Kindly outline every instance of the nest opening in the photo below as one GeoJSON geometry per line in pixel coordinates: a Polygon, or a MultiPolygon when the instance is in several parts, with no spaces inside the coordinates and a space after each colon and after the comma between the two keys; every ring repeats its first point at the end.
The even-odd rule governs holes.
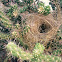
{"type": "Polygon", "coordinates": [[[46,33],[51,30],[52,27],[47,23],[42,23],[39,27],[39,29],[38,29],[40,33],[46,33]]]}

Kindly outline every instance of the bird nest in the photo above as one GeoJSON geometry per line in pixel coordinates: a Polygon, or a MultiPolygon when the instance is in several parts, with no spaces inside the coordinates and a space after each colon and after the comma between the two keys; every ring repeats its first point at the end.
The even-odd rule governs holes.
{"type": "Polygon", "coordinates": [[[26,43],[29,47],[30,50],[32,50],[36,43],[40,42],[41,43],[45,42],[43,43],[45,44],[50,40],[52,39],[54,35],[56,35],[58,24],[57,23],[53,18],[51,14],[50,14],[46,16],[40,14],[32,13],[30,14],[25,14],[25,16],[23,16],[26,20],[26,25],[30,27],[30,28],[26,34],[24,36],[24,43],[26,43]]]}

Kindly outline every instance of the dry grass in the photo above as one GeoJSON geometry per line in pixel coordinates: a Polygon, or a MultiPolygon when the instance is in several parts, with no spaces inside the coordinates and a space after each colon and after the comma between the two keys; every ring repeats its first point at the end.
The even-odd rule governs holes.
{"type": "Polygon", "coordinates": [[[26,19],[26,25],[28,25],[30,27],[30,30],[28,31],[28,33],[26,33],[26,35],[24,35],[24,43],[26,43],[28,45],[30,50],[32,50],[35,45],[38,42],[43,43],[43,44],[47,44],[48,41],[53,38],[54,38],[54,35],[56,35],[56,33],[60,25],[59,23],[57,23],[57,21],[55,21],[51,14],[47,15],[47,16],[45,16],[37,13],[26,14],[26,13],[22,14],[23,17],[26,19]],[[42,25],[44,25],[44,27],[42,28],[42,25]],[[44,28],[44,29],[43,29],[44,28]]]}

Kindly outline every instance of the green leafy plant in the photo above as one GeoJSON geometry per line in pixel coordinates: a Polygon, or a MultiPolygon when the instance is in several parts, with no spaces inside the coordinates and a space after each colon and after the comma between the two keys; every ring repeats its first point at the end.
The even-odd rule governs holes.
{"type": "Polygon", "coordinates": [[[9,10],[6,11],[6,15],[10,18],[11,22],[12,20],[14,25],[15,24],[18,22],[20,24],[21,24],[21,20],[20,11],[18,10],[18,6],[16,5],[12,6],[11,6],[9,10]]]}
{"type": "Polygon", "coordinates": [[[32,53],[27,52],[29,53],[23,51],[20,47],[16,47],[18,46],[12,42],[8,43],[8,45],[6,46],[7,50],[11,53],[11,55],[19,58],[23,60],[28,60],[32,62],[44,62],[42,61],[47,62],[61,62],[61,58],[57,56],[49,55],[42,54],[44,51],[45,47],[39,43],[36,44],[32,53]]]}
{"type": "Polygon", "coordinates": [[[7,0],[3,1],[5,0],[1,0],[4,5],[8,7],[12,6],[8,3],[12,1],[10,0],[11,1],[7,0]]]}
{"type": "Polygon", "coordinates": [[[23,37],[22,39],[21,31],[20,24],[17,24],[17,23],[14,25],[13,26],[12,21],[7,18],[5,14],[4,16],[4,14],[1,10],[0,13],[0,25],[1,23],[0,27],[1,25],[2,29],[0,29],[0,39],[3,40],[5,39],[6,40],[10,39],[8,40],[12,39],[16,39],[19,43],[20,41],[20,43],[23,47],[24,43],[22,41],[23,37]],[[4,26],[5,29],[3,30],[2,30],[4,26]],[[6,28],[8,30],[5,30],[6,28]],[[9,32],[6,31],[9,30],[9,32]],[[6,32],[8,33],[5,33],[6,32]],[[20,34],[20,35],[19,36],[19,34],[20,34]]]}
{"type": "Polygon", "coordinates": [[[16,3],[21,6],[26,6],[24,5],[30,6],[33,2],[33,0],[22,0],[22,2],[18,0],[15,0],[16,3]]]}
{"type": "MultiPolygon", "coordinates": [[[[16,39],[17,40],[17,43],[20,43],[21,46],[23,46],[25,48],[26,47],[26,50],[28,47],[26,44],[24,44],[24,42],[22,41],[23,40],[23,36],[22,35],[26,34],[28,32],[28,29],[30,29],[30,27],[27,26],[25,26],[21,28],[22,24],[20,23],[21,21],[19,23],[16,23],[14,26],[13,22],[6,17],[6,15],[4,15],[4,13],[2,11],[0,11],[0,23],[1,24],[0,27],[2,27],[2,28],[0,29],[1,32],[0,32],[0,38],[2,40],[5,39],[5,40],[8,40],[9,39],[10,40],[10,39],[12,40],[12,39],[16,39]],[[22,29],[22,28],[24,28],[22,29]],[[3,30],[3,29],[5,29],[3,30]],[[4,28],[3,27],[4,27],[4,28]],[[8,31],[8,32],[7,32],[8,31]]],[[[20,17],[18,16],[19,18],[17,18],[17,21],[20,20],[20,17]]],[[[25,23],[25,22],[22,22],[25,23]]]]}
{"type": "Polygon", "coordinates": [[[1,19],[0,23],[5,26],[5,27],[11,29],[9,28],[13,28],[12,27],[11,21],[7,19],[5,15],[4,16],[3,12],[0,11],[0,21],[1,19]]]}
{"type": "Polygon", "coordinates": [[[62,52],[62,51],[58,49],[59,50],[55,50],[53,51],[53,55],[60,56],[61,56],[62,52]]]}
{"type": "Polygon", "coordinates": [[[14,16],[15,18],[18,14],[18,12],[17,5],[13,5],[15,6],[11,6],[9,10],[7,10],[7,15],[10,17],[14,16]],[[15,16],[14,14],[15,12],[15,16]]]}
{"type": "Polygon", "coordinates": [[[22,9],[21,7],[20,9],[20,13],[22,13],[26,11],[30,12],[30,10],[36,12],[37,12],[37,7],[32,5],[33,1],[34,0],[22,0],[24,1],[19,4],[24,4],[22,9]]]}
{"type": "Polygon", "coordinates": [[[22,35],[22,36],[27,33],[30,28],[29,26],[25,26],[23,29],[22,33],[21,31],[22,35]]]}
{"type": "Polygon", "coordinates": [[[50,6],[45,6],[44,3],[39,3],[39,5],[38,12],[44,14],[42,15],[46,15],[50,14],[50,6]]]}
{"type": "Polygon", "coordinates": [[[20,13],[22,13],[26,11],[27,11],[28,7],[26,6],[22,7],[24,8],[20,8],[20,13]]]}

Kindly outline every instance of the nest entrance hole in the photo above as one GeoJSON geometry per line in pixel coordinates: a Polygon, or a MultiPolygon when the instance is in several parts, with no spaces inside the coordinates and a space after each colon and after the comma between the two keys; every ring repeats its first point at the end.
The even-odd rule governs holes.
{"type": "Polygon", "coordinates": [[[47,23],[42,23],[39,27],[39,32],[42,33],[46,33],[52,29],[52,27],[47,23]]]}

